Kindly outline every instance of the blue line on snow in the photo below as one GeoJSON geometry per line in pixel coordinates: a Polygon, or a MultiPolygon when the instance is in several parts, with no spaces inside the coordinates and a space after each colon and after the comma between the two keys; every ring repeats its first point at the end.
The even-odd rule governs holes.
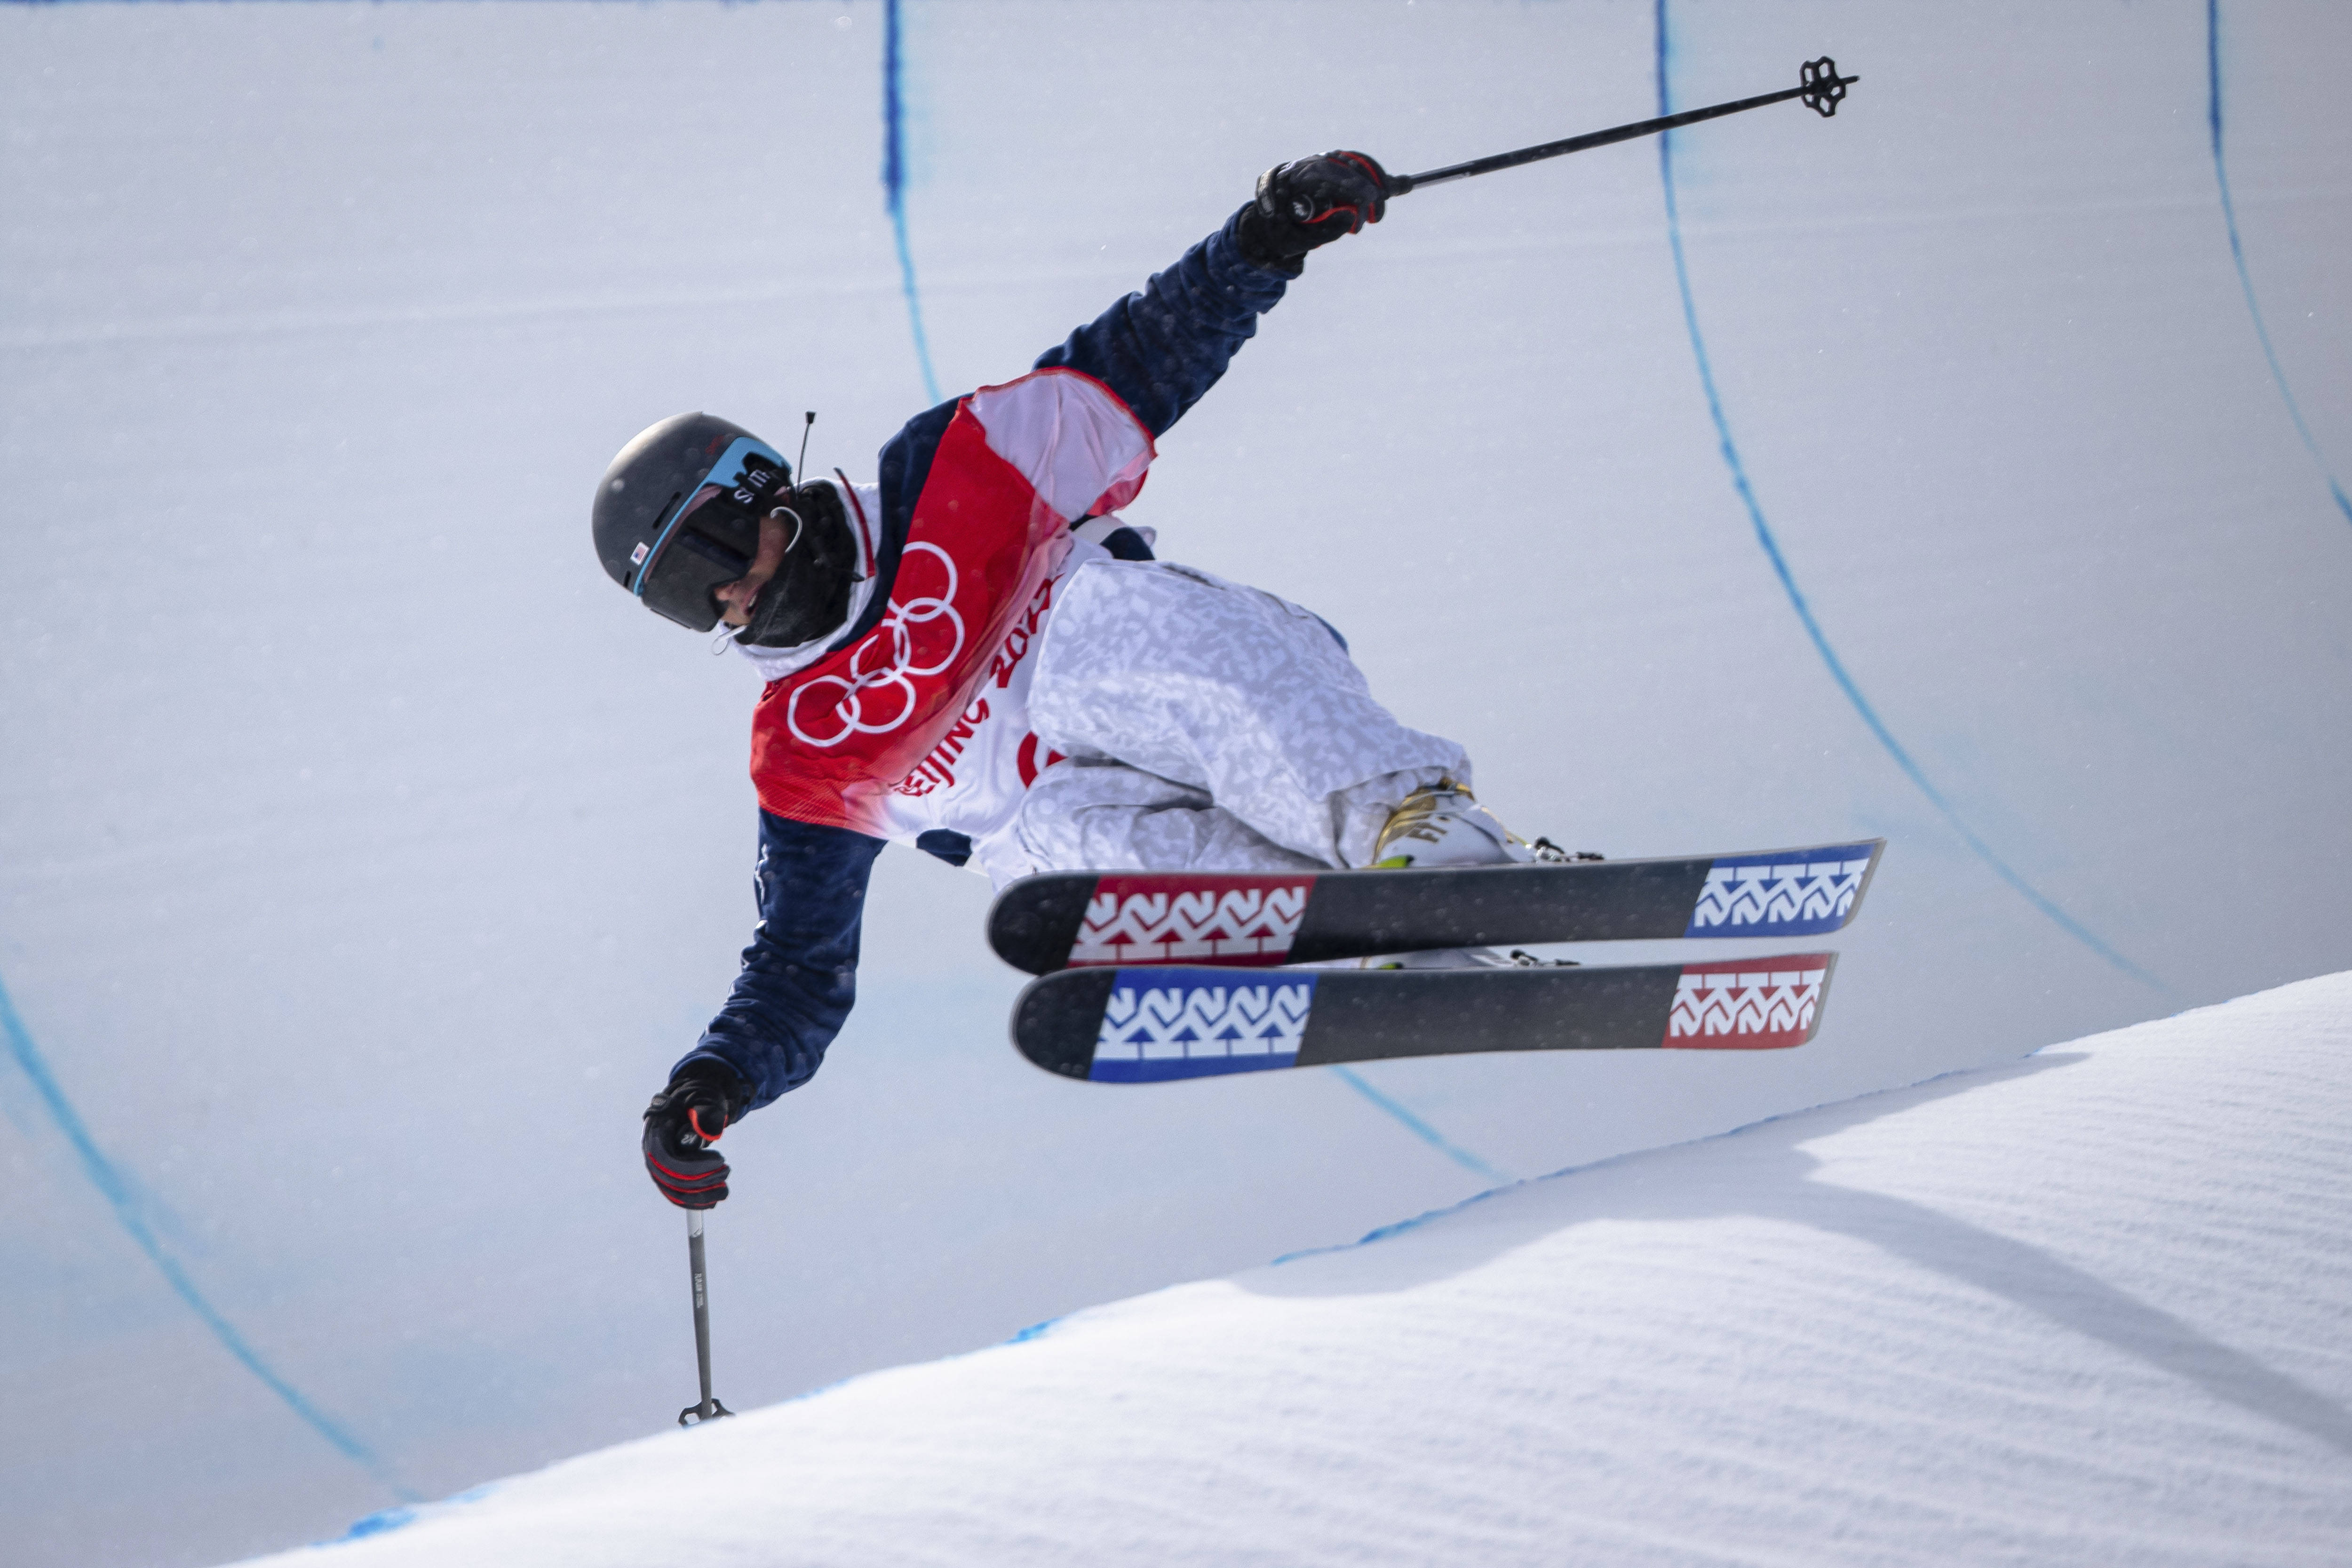
{"type": "Polygon", "coordinates": [[[1335,1065],[1331,1070],[1362,1096],[1457,1164],[1481,1177],[1499,1183],[1508,1183],[1515,1179],[1472,1153],[1451,1143],[1439,1131],[1398,1101],[1387,1096],[1350,1068],[1335,1065]]]}
{"type": "Polygon", "coordinates": [[[943,401],[930,360],[908,237],[905,202],[904,110],[903,107],[901,0],[885,0],[884,89],[885,150],[882,175],[914,344],[926,393],[931,405],[943,401]]]}
{"type": "MultiPolygon", "coordinates": [[[[1893,734],[1861,690],[1823,633],[1781,552],[1757,500],[1727,423],[1696,317],[1680,230],[1672,157],[1675,132],[1659,136],[1660,162],[1670,241],[1686,328],[1722,455],[1758,538],[1793,609],[1838,687],[1887,753],[1976,855],[2013,889],[2069,934],[2120,971],[2161,991],[2163,984],[2103,941],[2012,868],[1967,823],[1893,734]]],[[[1668,0],[1655,0],[1655,68],[1659,115],[1670,115],[1668,0]]]]}
{"type": "Polygon", "coordinates": [[[2218,0],[2207,0],[2209,90],[2209,121],[2212,158],[2232,258],[2264,356],[2300,437],[2318,467],[2340,511],[2352,522],[2352,501],[2324,458],[2284,374],[2255,294],[2242,250],[2224,157],[2221,82],[2219,51],[2218,0]]]}
{"type": "Polygon", "coordinates": [[[333,1422],[266,1362],[209,1301],[183,1268],[163,1248],[139,1207],[131,1181],[105,1156],[52,1073],[14,1007],[4,984],[0,984],[0,1031],[5,1034],[12,1058],[34,1086],[54,1123],[74,1148],[87,1178],[107,1201],[119,1223],[221,1345],[320,1436],[407,1501],[417,1500],[373,1453],[333,1422]]]}

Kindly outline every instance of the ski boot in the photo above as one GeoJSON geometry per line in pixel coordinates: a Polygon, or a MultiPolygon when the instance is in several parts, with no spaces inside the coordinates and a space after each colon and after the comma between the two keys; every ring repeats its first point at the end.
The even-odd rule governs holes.
{"type": "MultiPolygon", "coordinates": [[[[1432,868],[1489,865],[1545,863],[1601,858],[1597,855],[1570,853],[1541,837],[1531,843],[1512,833],[1465,788],[1447,778],[1412,792],[1392,813],[1376,840],[1371,867],[1379,869],[1432,868]]],[[[1565,964],[1567,961],[1546,961],[1516,950],[1508,955],[1483,947],[1436,950],[1366,959],[1361,966],[1375,969],[1436,969],[1543,967],[1565,964]]]]}
{"type": "Polygon", "coordinates": [[[1596,854],[1570,854],[1541,837],[1531,844],[1509,830],[1465,788],[1446,778],[1412,792],[1390,816],[1377,838],[1370,865],[1374,868],[1427,868],[1496,864],[1518,864],[1601,858],[1596,854]]]}

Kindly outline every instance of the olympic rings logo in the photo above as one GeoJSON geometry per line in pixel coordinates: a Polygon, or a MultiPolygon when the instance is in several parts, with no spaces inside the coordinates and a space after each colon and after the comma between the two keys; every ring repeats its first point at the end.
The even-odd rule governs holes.
{"type": "Polygon", "coordinates": [[[918,701],[914,679],[940,675],[949,668],[964,647],[967,630],[952,603],[959,586],[956,567],[947,552],[932,543],[920,542],[906,545],[900,569],[903,575],[908,558],[921,551],[937,557],[947,576],[944,594],[890,601],[880,625],[852,654],[847,676],[818,676],[795,688],[786,704],[785,718],[790,733],[804,743],[822,750],[839,745],[856,733],[883,734],[898,729],[913,714],[918,701]],[[838,732],[822,739],[801,727],[798,706],[810,692],[826,686],[839,688],[840,696],[827,711],[841,726],[838,732]],[[944,620],[953,631],[952,645],[929,663],[918,663],[917,628],[944,620]],[[887,688],[900,693],[894,715],[870,721],[866,702],[887,688]],[[870,670],[862,667],[869,656],[887,649],[888,662],[870,670]]]}

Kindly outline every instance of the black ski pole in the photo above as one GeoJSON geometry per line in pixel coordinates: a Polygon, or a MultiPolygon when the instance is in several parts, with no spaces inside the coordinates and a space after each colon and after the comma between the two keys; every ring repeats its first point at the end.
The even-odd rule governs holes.
{"type": "Polygon", "coordinates": [[[688,1426],[715,1418],[733,1415],[713,1395],[710,1360],[709,1331],[705,1268],[704,1211],[692,1209],[688,1213],[688,1238],[697,1354],[701,1398],[698,1404],[686,1407],[677,1417],[680,1426],[688,1426]]]}
{"type": "Polygon", "coordinates": [[[1798,87],[1493,155],[1412,175],[1390,175],[1390,196],[1400,195],[1424,186],[1465,178],[1636,138],[1797,98],[1825,118],[1832,116],[1848,86],[1859,81],[1858,77],[1839,77],[1833,60],[1827,56],[1803,64],[1798,87]]]}

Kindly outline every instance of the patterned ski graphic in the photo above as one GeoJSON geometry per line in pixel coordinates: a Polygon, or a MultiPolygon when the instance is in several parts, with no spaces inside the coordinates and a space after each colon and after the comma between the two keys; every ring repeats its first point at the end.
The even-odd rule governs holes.
{"type": "Polygon", "coordinates": [[[1309,972],[1270,984],[1235,984],[1222,974],[1215,984],[1187,983],[1184,971],[1155,971],[1138,975],[1120,974],[1106,1004],[1087,1076],[1097,1082],[1139,1082],[1295,1066],[1312,1007],[1317,976],[1309,972]]]}
{"type": "Polygon", "coordinates": [[[1850,918],[1884,841],[1802,851],[1715,858],[1683,936],[1813,936],[1841,929],[1850,918]]]}
{"type": "Polygon", "coordinates": [[[1286,962],[1314,886],[1315,876],[1139,874],[1098,877],[1066,967],[1153,963],[1195,963],[1210,959],[1234,965],[1276,965],[1286,962]]]}
{"type": "Polygon", "coordinates": [[[989,941],[1008,962],[1034,974],[1067,968],[1172,964],[1259,967],[1346,959],[1438,947],[1637,939],[1817,936],[1840,929],[1854,917],[1885,841],[1700,858],[1472,868],[1277,874],[1159,873],[1048,873],[1005,889],[990,913],[989,941]]]}
{"type": "Polygon", "coordinates": [[[1066,972],[1033,981],[1014,1007],[1014,1043],[1033,1063],[1056,1074],[1106,1083],[1140,1083],[1352,1061],[1500,1050],[1651,1048],[1776,1049],[1803,1045],[1818,1028],[1835,955],[1809,953],[1699,963],[1601,968],[1420,971],[1292,971],[1252,980],[1218,968],[1150,967],[1066,972]]]}

